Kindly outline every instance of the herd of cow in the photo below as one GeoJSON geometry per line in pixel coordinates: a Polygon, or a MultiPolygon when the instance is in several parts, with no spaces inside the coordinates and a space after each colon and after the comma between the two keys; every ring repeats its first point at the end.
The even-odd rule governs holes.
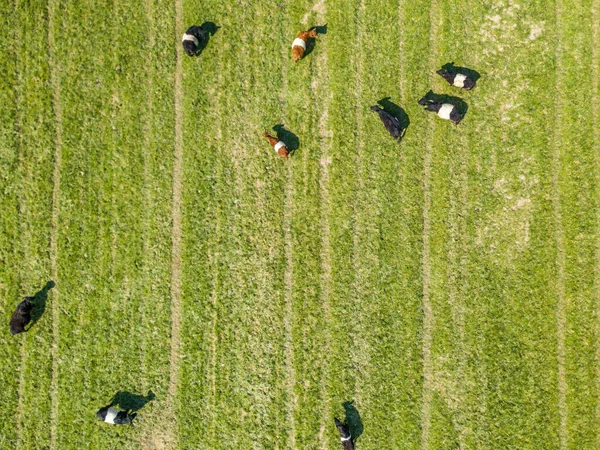
{"type": "MultiPolygon", "coordinates": [[[[455,124],[459,124],[464,116],[458,105],[444,100],[430,91],[417,102],[427,111],[436,113],[440,118],[451,121],[455,124]]],[[[451,63],[436,72],[446,80],[450,85],[464,89],[469,90],[475,86],[477,73],[468,69],[457,68],[451,63]],[[469,73],[460,73],[464,71],[469,73]]],[[[182,39],[183,48],[189,56],[196,56],[206,45],[210,35],[210,31],[200,26],[192,26],[187,30],[182,39]]],[[[395,140],[400,141],[406,131],[407,124],[398,117],[379,105],[371,106],[372,111],[377,112],[386,129],[395,140]]],[[[306,49],[318,36],[318,30],[316,26],[307,31],[299,32],[292,43],[292,58],[294,62],[298,62],[304,57],[306,49]]],[[[290,154],[290,150],[284,141],[264,131],[263,136],[267,138],[274,151],[283,158],[288,159],[290,154]]]]}
{"type": "MultiPolygon", "coordinates": [[[[458,124],[464,116],[459,110],[458,105],[439,100],[431,91],[417,102],[427,111],[434,112],[440,117],[458,124]]],[[[203,26],[192,26],[185,33],[182,40],[183,48],[188,55],[195,56],[205,47],[211,34],[215,32],[203,26]]],[[[10,330],[13,335],[27,331],[25,327],[31,322],[31,313],[36,306],[33,297],[25,297],[17,307],[10,321],[10,330]]],[[[372,111],[377,112],[386,129],[395,140],[400,141],[406,131],[407,124],[399,119],[398,115],[376,105],[371,107],[372,111]]],[[[132,424],[135,414],[129,411],[121,411],[114,406],[114,401],[97,411],[96,417],[107,423],[121,425],[132,424]]],[[[456,70],[453,65],[449,65],[437,71],[450,85],[469,90],[474,87],[476,80],[475,76],[456,70]]],[[[292,59],[296,63],[303,58],[308,45],[319,35],[315,26],[309,30],[298,33],[292,44],[292,59]]],[[[335,423],[345,450],[349,450],[354,448],[353,440],[348,423],[343,423],[335,417],[335,423]]],[[[266,132],[262,135],[268,139],[270,144],[278,155],[287,159],[291,153],[285,142],[266,132]]]]}

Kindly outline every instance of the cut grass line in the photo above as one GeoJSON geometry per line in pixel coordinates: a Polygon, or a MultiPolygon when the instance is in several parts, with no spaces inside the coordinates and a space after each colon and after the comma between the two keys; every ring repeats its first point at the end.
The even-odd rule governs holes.
{"type": "MultiPolygon", "coordinates": [[[[321,263],[320,294],[325,324],[323,334],[323,355],[331,355],[331,337],[329,333],[331,321],[330,299],[332,282],[331,265],[331,254],[329,217],[331,213],[331,200],[329,194],[329,166],[331,159],[329,155],[331,147],[330,141],[331,133],[328,127],[329,96],[327,86],[327,76],[322,75],[328,73],[327,46],[326,42],[321,42],[319,55],[315,59],[316,70],[313,72],[312,95],[315,100],[321,98],[321,93],[325,93],[325,97],[319,109],[321,113],[318,122],[318,132],[322,150],[320,163],[321,169],[319,182],[321,211],[320,222],[321,246],[320,257],[321,263]]],[[[329,358],[324,358],[323,363],[323,377],[321,381],[322,415],[318,438],[322,449],[328,448],[325,434],[332,412],[329,404],[327,392],[329,368],[328,364],[329,358]]],[[[324,23],[326,14],[326,4],[323,0],[311,10],[317,12],[317,19],[318,23],[324,23]]]]}
{"type": "MultiPolygon", "coordinates": [[[[172,201],[172,234],[171,271],[171,331],[169,380],[167,404],[172,415],[171,426],[176,426],[175,409],[174,405],[177,391],[181,325],[181,196],[182,174],[183,144],[182,104],[183,98],[182,80],[183,76],[182,59],[182,48],[179,41],[183,27],[182,0],[174,0],[175,18],[175,35],[174,44],[176,48],[176,68],[174,82],[174,112],[175,130],[172,201]]],[[[177,430],[171,430],[174,443],[176,441],[177,430]]]]}
{"type": "MultiPolygon", "coordinates": [[[[600,0],[594,0],[592,4],[592,18],[593,28],[592,47],[592,96],[593,138],[594,148],[600,148],[600,85],[600,23],[600,0]]],[[[595,290],[596,302],[595,306],[596,314],[595,329],[596,337],[596,401],[597,445],[600,449],[600,212],[597,215],[597,224],[596,259],[595,290]]],[[[600,177],[600,166],[597,162],[596,171],[596,184],[598,184],[600,177]]]]}
{"type": "Polygon", "coordinates": [[[292,404],[288,409],[288,419],[290,448],[296,448],[295,441],[295,426],[294,413],[297,408],[297,399],[294,393],[295,377],[294,360],[293,337],[293,298],[292,294],[293,284],[293,274],[291,225],[292,219],[293,195],[292,191],[293,187],[291,180],[292,175],[290,165],[286,165],[287,171],[286,195],[284,209],[284,252],[286,261],[286,265],[284,277],[285,289],[284,293],[285,309],[284,328],[286,336],[285,351],[285,359],[288,373],[286,387],[288,395],[291,400],[292,404]]]}
{"type": "MultiPolygon", "coordinates": [[[[354,295],[353,301],[356,301],[356,296],[361,296],[364,281],[361,277],[360,253],[361,245],[360,238],[365,235],[364,224],[361,218],[363,211],[363,196],[365,192],[365,183],[364,140],[361,133],[357,133],[356,140],[357,155],[354,162],[356,169],[357,177],[356,181],[357,191],[353,204],[352,223],[353,221],[352,269],[354,273],[353,287],[354,295]]],[[[357,45],[353,53],[357,56],[353,59],[356,69],[355,90],[355,130],[362,130],[362,119],[364,112],[361,106],[361,100],[363,95],[362,78],[364,71],[363,59],[365,58],[365,53],[361,44],[365,34],[363,18],[365,14],[365,1],[361,0],[356,13],[357,28],[356,33],[356,41],[357,45]]],[[[359,369],[354,381],[354,393],[353,397],[357,404],[361,405],[361,387],[366,383],[360,376],[367,372],[368,362],[368,344],[365,338],[364,320],[365,314],[360,314],[355,322],[355,337],[354,344],[357,350],[353,353],[357,358],[353,361],[359,369]]],[[[378,262],[373,261],[374,266],[378,265],[378,262]]]]}
{"type": "MultiPolygon", "coordinates": [[[[210,408],[210,430],[211,442],[217,442],[216,430],[217,426],[217,392],[216,388],[218,339],[218,297],[220,276],[218,255],[220,255],[219,251],[219,247],[221,240],[221,214],[217,212],[215,219],[214,243],[208,247],[207,257],[208,265],[211,269],[212,273],[212,287],[210,296],[210,300],[213,310],[213,321],[211,333],[211,354],[209,372],[210,391],[211,395],[209,400],[210,408]]],[[[217,97],[214,102],[216,110],[215,128],[217,136],[217,140],[221,139],[223,134],[222,111],[221,105],[222,101],[223,79],[222,75],[223,71],[223,61],[222,52],[218,52],[217,97]]]]}
{"type": "MultiPolygon", "coordinates": [[[[17,78],[15,88],[16,93],[15,98],[15,131],[17,146],[17,155],[20,166],[25,166],[26,162],[23,159],[23,140],[22,136],[23,124],[23,110],[24,106],[23,95],[23,83],[22,70],[19,70],[19,59],[17,56],[17,78]]],[[[25,382],[24,375],[26,354],[24,339],[20,339],[19,346],[19,379],[17,389],[16,432],[16,442],[19,449],[22,445],[22,423],[24,411],[24,407],[23,400],[25,388],[25,382]]],[[[25,203],[26,190],[24,188],[17,196],[17,203],[19,211],[19,216],[24,210],[23,203],[25,203]]],[[[15,26],[15,41],[21,46],[23,42],[21,34],[22,23],[18,20],[15,26]]],[[[21,229],[22,221],[19,221],[19,230],[20,238],[23,239],[25,232],[21,229]]],[[[15,1],[15,12],[21,11],[19,0],[15,1]]],[[[20,48],[16,55],[25,55],[26,49],[20,48]]]]}
{"type": "MultiPolygon", "coordinates": [[[[148,231],[151,227],[151,208],[152,204],[151,189],[151,179],[149,154],[152,144],[153,131],[151,126],[153,106],[153,69],[152,58],[155,40],[153,31],[154,27],[154,16],[152,10],[153,0],[144,0],[144,10],[148,33],[146,35],[148,46],[146,53],[146,73],[147,81],[146,112],[145,123],[143,127],[144,137],[144,151],[142,152],[143,164],[143,173],[144,187],[142,199],[144,212],[144,219],[143,228],[145,231],[142,243],[143,267],[143,274],[146,275],[148,266],[146,257],[149,253],[151,249],[149,243],[148,231]]],[[[146,374],[147,370],[145,360],[145,356],[147,352],[147,339],[144,333],[141,332],[139,350],[140,373],[146,374]]],[[[140,302],[139,309],[140,322],[147,327],[146,306],[146,302],[140,302]]],[[[141,387],[145,393],[148,388],[147,377],[142,376],[141,387]]]]}
{"type": "Polygon", "coordinates": [[[566,396],[567,390],[565,368],[566,353],[565,342],[566,315],[565,294],[565,259],[564,236],[560,198],[560,186],[559,177],[560,171],[561,141],[560,136],[561,128],[561,106],[562,100],[560,92],[561,79],[560,62],[562,56],[561,49],[561,25],[560,20],[562,12],[561,0],[555,0],[555,27],[557,31],[557,36],[555,52],[555,89],[557,93],[555,100],[554,122],[552,144],[553,148],[552,161],[552,179],[553,191],[552,200],[557,254],[556,259],[557,276],[556,280],[557,300],[556,322],[557,328],[557,342],[558,386],[559,430],[560,448],[564,450],[567,446],[568,437],[567,420],[567,401],[566,396]]]}
{"type": "MultiPolygon", "coordinates": [[[[431,420],[432,382],[432,363],[431,350],[434,318],[430,297],[431,271],[430,253],[431,225],[429,214],[431,207],[431,168],[433,148],[433,140],[435,123],[433,115],[429,113],[429,134],[423,160],[423,186],[424,192],[423,215],[423,254],[422,258],[423,284],[423,338],[422,347],[423,369],[423,392],[421,426],[421,449],[425,450],[429,448],[431,420]]],[[[434,68],[436,52],[435,42],[437,31],[436,0],[431,0],[430,9],[430,28],[429,32],[430,62],[429,66],[434,68]]]]}
{"type": "MultiPolygon", "coordinates": [[[[210,299],[213,310],[213,321],[211,333],[211,354],[209,374],[211,398],[209,399],[210,405],[210,428],[211,442],[216,442],[217,411],[217,394],[216,387],[217,365],[218,335],[218,303],[219,281],[219,264],[218,257],[212,253],[216,249],[216,253],[219,254],[219,246],[221,234],[221,214],[217,213],[215,220],[215,233],[214,244],[208,247],[207,259],[208,264],[212,271],[212,278],[213,286],[211,290],[210,299]]],[[[223,133],[221,102],[221,94],[223,86],[223,66],[222,51],[218,55],[217,98],[214,103],[216,106],[216,120],[215,127],[217,135],[217,140],[221,139],[223,133]]]]}
{"type": "Polygon", "coordinates": [[[53,95],[53,105],[55,121],[55,156],[54,160],[50,248],[50,263],[51,277],[55,284],[50,294],[52,301],[52,369],[50,395],[51,399],[50,432],[50,447],[55,450],[57,441],[58,425],[58,357],[60,332],[59,331],[59,310],[58,303],[59,299],[58,266],[58,227],[60,207],[59,203],[62,159],[62,109],[60,85],[59,65],[56,60],[55,27],[56,11],[58,0],[48,0],[48,44],[50,79],[53,95]]]}
{"type": "MultiPolygon", "coordinates": [[[[288,397],[291,404],[288,408],[288,414],[286,422],[288,427],[289,448],[296,449],[295,412],[298,406],[298,400],[294,392],[294,388],[296,381],[294,362],[293,315],[293,242],[291,233],[294,185],[291,165],[289,159],[285,165],[286,179],[285,189],[286,193],[283,215],[283,233],[284,255],[286,263],[284,275],[284,301],[285,305],[284,318],[285,348],[285,363],[287,370],[286,388],[288,397]]],[[[285,100],[288,88],[287,64],[282,64],[282,86],[280,98],[285,100]]],[[[282,58],[289,58],[288,49],[282,46],[282,58]]]]}

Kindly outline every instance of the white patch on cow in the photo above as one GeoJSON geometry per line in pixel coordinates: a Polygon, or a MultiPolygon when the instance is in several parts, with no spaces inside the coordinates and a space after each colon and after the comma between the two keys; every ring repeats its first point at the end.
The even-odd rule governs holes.
{"type": "Polygon", "coordinates": [[[193,41],[197,47],[199,44],[198,40],[195,36],[188,34],[184,34],[183,38],[182,39],[182,43],[186,41],[193,41]]]}
{"type": "Polygon", "coordinates": [[[295,38],[292,44],[292,48],[297,46],[302,47],[305,51],[306,49],[306,43],[303,39],[299,38],[295,38]]]}
{"type": "Polygon", "coordinates": [[[447,120],[450,120],[450,116],[455,107],[451,104],[450,104],[444,103],[438,112],[439,113],[437,113],[439,117],[447,120]]]}
{"type": "Polygon", "coordinates": [[[286,146],[285,145],[284,142],[280,141],[276,143],[274,147],[275,152],[278,152],[279,149],[286,146]]]}
{"type": "Polygon", "coordinates": [[[464,82],[467,78],[467,76],[463,74],[456,74],[453,83],[453,85],[460,88],[464,87],[464,82]]]}
{"type": "Polygon", "coordinates": [[[107,423],[114,424],[115,424],[114,420],[119,412],[119,410],[113,407],[109,407],[104,421],[107,423]]]}
{"type": "Polygon", "coordinates": [[[345,438],[342,437],[341,440],[341,442],[349,441],[351,439],[351,435],[345,438]]]}

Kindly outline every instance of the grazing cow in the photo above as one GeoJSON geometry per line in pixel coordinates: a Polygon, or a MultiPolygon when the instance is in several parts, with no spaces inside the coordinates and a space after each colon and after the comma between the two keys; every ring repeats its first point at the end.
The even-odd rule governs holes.
{"type": "Polygon", "coordinates": [[[309,39],[317,38],[318,34],[316,28],[313,28],[308,31],[298,33],[292,44],[292,57],[294,62],[298,62],[304,55],[309,39]]]}
{"type": "Polygon", "coordinates": [[[272,136],[268,133],[264,131],[263,136],[266,137],[269,141],[269,142],[273,148],[278,154],[280,156],[287,159],[289,158],[289,151],[284,142],[283,142],[272,136]]]}
{"type": "Polygon", "coordinates": [[[475,81],[467,75],[461,73],[450,71],[446,69],[441,69],[435,72],[443,77],[449,84],[454,86],[468,90],[472,89],[475,85],[475,81]]]}
{"type": "Polygon", "coordinates": [[[406,129],[403,129],[399,119],[388,112],[379,106],[375,105],[370,108],[372,111],[377,112],[386,129],[395,140],[400,141],[402,138],[406,129]]]}
{"type": "Polygon", "coordinates": [[[204,30],[198,26],[192,26],[187,30],[183,36],[182,40],[182,44],[184,49],[189,56],[195,56],[202,42],[208,38],[208,31],[204,30]]]}
{"type": "Polygon", "coordinates": [[[105,422],[110,424],[123,425],[129,424],[133,425],[133,420],[137,414],[129,414],[128,411],[121,411],[113,406],[113,402],[110,405],[102,408],[97,411],[96,416],[99,419],[105,422]]]}
{"type": "Polygon", "coordinates": [[[344,450],[354,450],[354,447],[349,427],[346,423],[342,424],[341,421],[334,417],[335,424],[340,434],[340,438],[343,445],[344,450]]]}
{"type": "Polygon", "coordinates": [[[424,97],[417,102],[421,105],[424,106],[426,111],[435,112],[440,118],[453,121],[457,126],[463,118],[463,117],[458,110],[457,107],[449,103],[444,103],[432,100],[429,100],[425,97],[424,97]]]}
{"type": "Polygon", "coordinates": [[[12,335],[13,335],[27,331],[25,327],[31,320],[31,311],[34,306],[32,302],[33,298],[29,297],[25,297],[21,303],[17,307],[11,318],[10,323],[10,330],[12,335]]]}

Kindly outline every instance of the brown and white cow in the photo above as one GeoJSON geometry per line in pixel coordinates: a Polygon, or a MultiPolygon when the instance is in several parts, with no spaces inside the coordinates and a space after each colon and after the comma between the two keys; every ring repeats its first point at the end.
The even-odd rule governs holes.
{"type": "Polygon", "coordinates": [[[294,62],[298,62],[304,55],[308,44],[310,39],[317,38],[318,34],[316,28],[312,28],[312,29],[298,33],[292,44],[292,57],[294,62]]]}
{"type": "Polygon", "coordinates": [[[284,142],[272,136],[268,132],[264,132],[263,135],[265,137],[269,140],[269,142],[277,154],[282,157],[288,159],[289,157],[289,150],[286,146],[284,142]]]}

